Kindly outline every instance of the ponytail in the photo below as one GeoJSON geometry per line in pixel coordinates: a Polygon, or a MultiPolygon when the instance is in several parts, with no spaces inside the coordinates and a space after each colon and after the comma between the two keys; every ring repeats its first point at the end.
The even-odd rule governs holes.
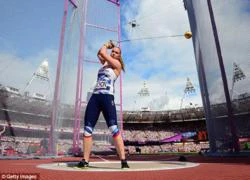
{"type": "Polygon", "coordinates": [[[125,65],[121,54],[122,54],[121,48],[119,47],[118,47],[120,50],[120,61],[121,67],[123,71],[124,73],[125,71],[125,65]]]}
{"type": "Polygon", "coordinates": [[[121,67],[123,71],[124,73],[125,71],[125,64],[124,64],[122,56],[120,58],[121,67]]]}

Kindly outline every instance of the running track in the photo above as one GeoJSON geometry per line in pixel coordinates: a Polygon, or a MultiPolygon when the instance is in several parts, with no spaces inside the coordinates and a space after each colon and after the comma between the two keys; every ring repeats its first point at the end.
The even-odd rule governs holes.
{"type": "MultiPolygon", "coordinates": [[[[84,172],[71,171],[58,171],[42,169],[36,167],[37,165],[47,163],[63,162],[68,161],[77,161],[81,158],[69,158],[47,159],[14,160],[0,160],[0,173],[38,173],[41,180],[110,180],[149,180],[153,179],[158,180],[250,180],[250,157],[205,157],[197,155],[198,156],[191,156],[187,157],[189,162],[193,162],[200,163],[198,167],[182,169],[172,170],[165,170],[142,172],[89,172],[83,171],[84,172]]],[[[148,155],[144,156],[134,155],[129,157],[129,160],[139,160],[145,162],[149,160],[177,160],[179,156],[159,155],[148,155]]],[[[103,161],[104,159],[111,160],[117,160],[117,158],[113,156],[109,157],[103,156],[101,157],[93,157],[92,160],[95,161],[103,161]]]]}

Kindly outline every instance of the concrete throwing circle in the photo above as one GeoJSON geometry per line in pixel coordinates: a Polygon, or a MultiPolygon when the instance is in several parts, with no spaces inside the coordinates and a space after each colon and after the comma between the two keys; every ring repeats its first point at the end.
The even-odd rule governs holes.
{"type": "Polygon", "coordinates": [[[173,161],[128,161],[130,168],[122,169],[121,170],[121,166],[120,161],[106,161],[104,162],[90,162],[90,164],[89,168],[80,168],[76,167],[76,166],[78,162],[66,162],[62,163],[62,162],[59,163],[41,164],[36,167],[40,168],[53,170],[74,171],[99,171],[103,172],[116,171],[147,171],[166,170],[175,169],[188,168],[195,167],[199,165],[198,163],[185,162],[173,161]]]}

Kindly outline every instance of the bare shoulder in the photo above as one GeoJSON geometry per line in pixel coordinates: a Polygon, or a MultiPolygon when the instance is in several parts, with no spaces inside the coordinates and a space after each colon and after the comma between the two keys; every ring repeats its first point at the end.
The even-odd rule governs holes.
{"type": "Polygon", "coordinates": [[[113,70],[117,77],[120,75],[121,69],[113,69],[113,70]]]}

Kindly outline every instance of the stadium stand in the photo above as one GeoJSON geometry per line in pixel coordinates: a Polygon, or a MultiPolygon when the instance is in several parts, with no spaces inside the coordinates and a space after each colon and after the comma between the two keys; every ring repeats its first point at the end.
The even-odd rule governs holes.
{"type": "MultiPolygon", "coordinates": [[[[171,152],[197,152],[209,148],[204,111],[202,107],[195,107],[178,110],[158,111],[124,111],[123,114],[124,119],[123,124],[123,134],[126,146],[129,153],[148,153],[171,152]],[[175,142],[171,142],[163,143],[163,139],[169,138],[182,133],[191,133],[196,134],[189,138],[183,138],[175,142]]],[[[14,93],[1,85],[0,94],[0,131],[5,130],[1,134],[0,154],[9,156],[14,154],[19,155],[31,154],[44,155],[48,152],[48,143],[50,124],[51,106],[51,102],[47,100],[26,96],[22,96],[16,88],[14,93]]],[[[59,115],[62,121],[56,130],[59,139],[57,144],[58,150],[58,154],[63,155],[68,154],[72,146],[74,119],[74,105],[60,104],[63,113],[59,115]]],[[[234,100],[234,111],[242,123],[241,132],[239,132],[240,138],[245,138],[250,136],[249,131],[243,128],[245,123],[248,123],[245,115],[249,115],[250,101],[250,94],[245,94],[234,100]]],[[[112,139],[109,131],[105,130],[106,124],[102,115],[94,132],[95,138],[94,151],[109,151],[112,147],[112,139]]],[[[225,104],[213,104],[212,111],[215,116],[223,116],[226,112],[226,108],[225,104]]],[[[85,108],[83,107],[81,113],[81,118],[83,118],[85,108]]],[[[81,121],[81,127],[83,127],[83,121],[81,121]]]]}

